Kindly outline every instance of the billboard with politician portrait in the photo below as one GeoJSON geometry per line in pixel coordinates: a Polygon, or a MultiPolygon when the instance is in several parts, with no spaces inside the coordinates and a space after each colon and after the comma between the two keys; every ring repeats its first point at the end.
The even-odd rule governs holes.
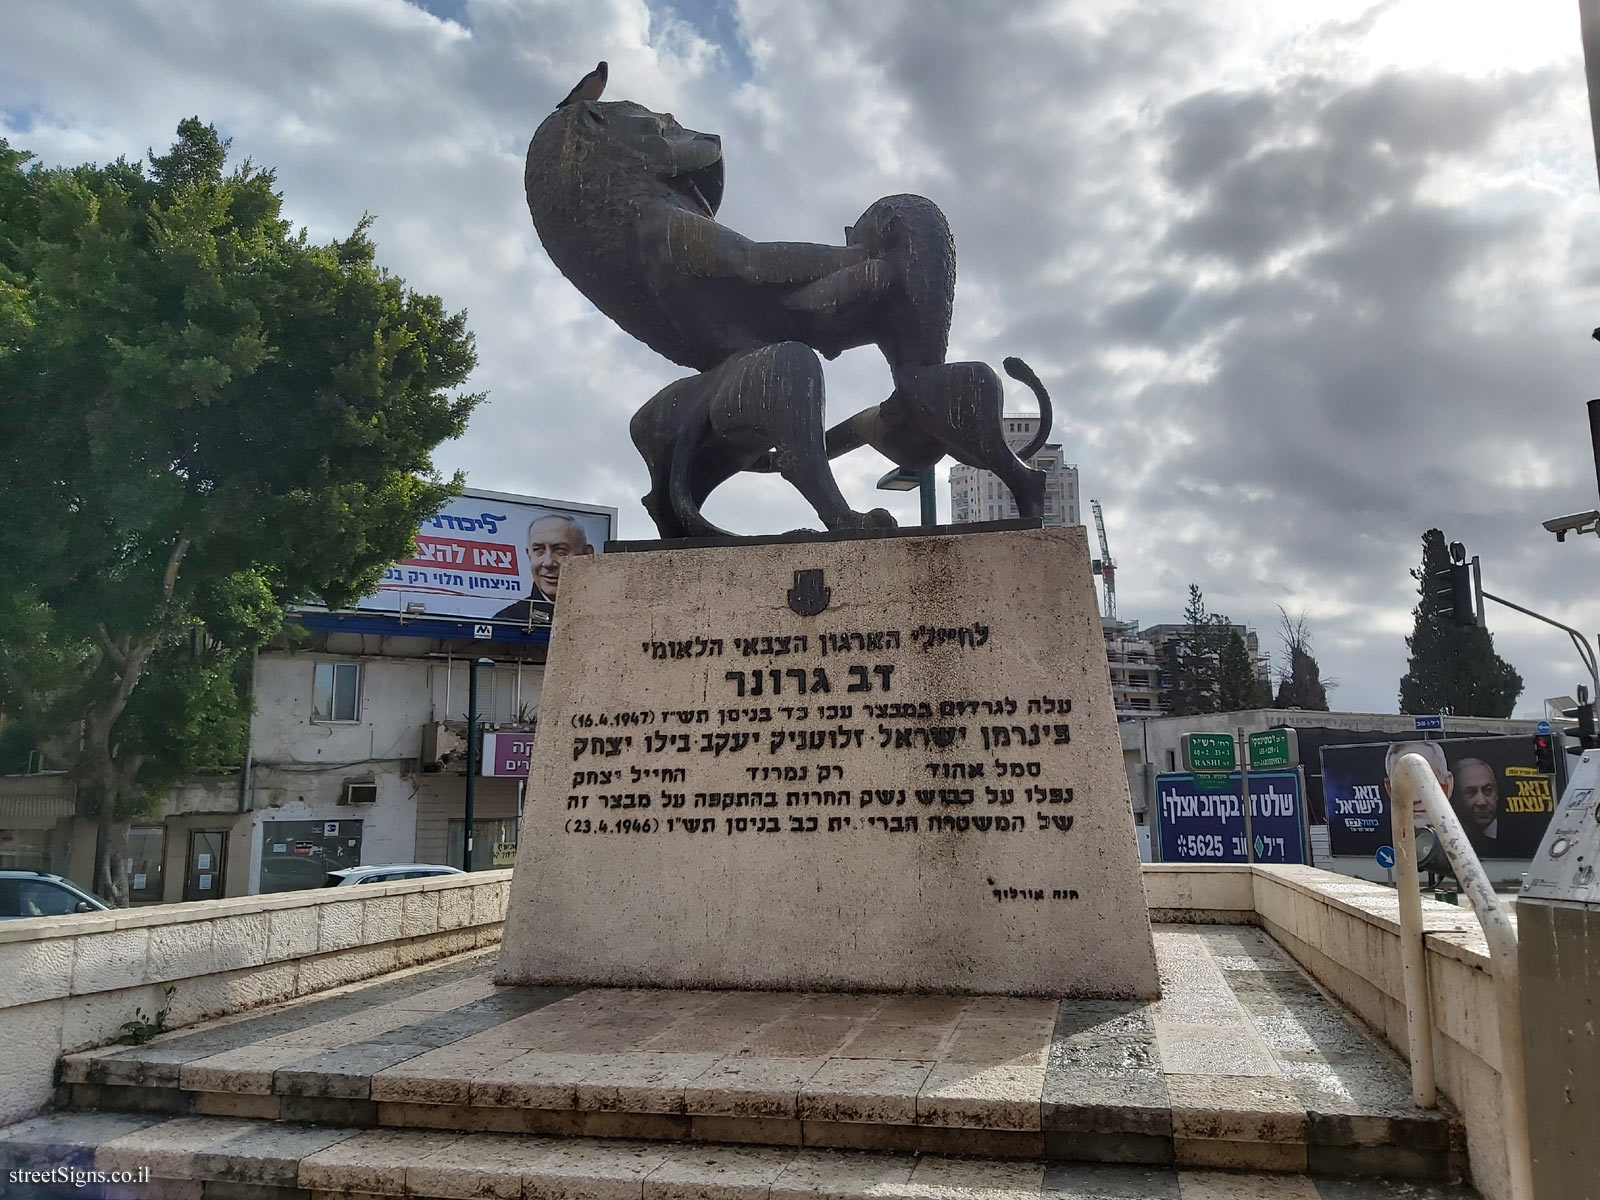
{"type": "MultiPolygon", "coordinates": [[[[1418,740],[1322,748],[1323,785],[1332,853],[1371,857],[1380,846],[1392,845],[1391,806],[1388,777],[1390,745],[1418,751],[1434,765],[1436,777],[1480,859],[1528,859],[1537,849],[1554,810],[1558,781],[1535,767],[1531,737],[1524,736],[1418,740]]],[[[1417,824],[1425,823],[1420,813],[1412,815],[1417,824]]]]}
{"type": "Polygon", "coordinates": [[[616,509],[493,492],[469,490],[456,497],[420,526],[414,555],[386,569],[377,591],[357,602],[358,610],[395,614],[407,618],[445,617],[532,628],[550,625],[559,589],[562,566],[572,557],[600,552],[615,533],[616,509]]]}

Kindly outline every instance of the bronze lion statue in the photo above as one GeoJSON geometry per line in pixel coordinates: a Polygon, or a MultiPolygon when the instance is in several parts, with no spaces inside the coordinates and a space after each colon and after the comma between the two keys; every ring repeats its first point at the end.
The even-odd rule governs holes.
{"type": "MultiPolygon", "coordinates": [[[[857,512],[845,502],[827,462],[868,443],[904,468],[929,467],[945,455],[994,472],[1012,489],[1021,517],[1042,517],[1044,478],[1007,446],[1002,431],[1003,391],[995,372],[983,363],[945,363],[955,280],[954,243],[944,216],[932,202],[912,195],[877,200],[847,232],[845,246],[753,241],[716,221],[724,183],[721,141],[630,101],[599,101],[605,64],[540,124],[529,145],[524,184],[535,229],[555,265],[595,306],[644,344],[697,373],[674,382],[644,404],[631,421],[631,435],[649,469],[651,488],[644,502],[663,538],[727,535],[700,513],[712,489],[740,471],[777,471],[805,497],[830,531],[871,530],[895,525],[885,509],[857,512]],[[886,400],[826,430],[821,356],[877,344],[890,366],[895,391],[886,400]]],[[[1006,369],[1036,392],[1041,407],[1041,432],[1022,457],[1042,446],[1051,422],[1050,398],[1021,361],[1008,358],[1006,369]]]]}

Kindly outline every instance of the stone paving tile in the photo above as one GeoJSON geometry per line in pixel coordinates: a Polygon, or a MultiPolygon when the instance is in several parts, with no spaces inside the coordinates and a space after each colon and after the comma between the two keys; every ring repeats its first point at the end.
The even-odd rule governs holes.
{"type": "Polygon", "coordinates": [[[1043,1200],[1181,1200],[1177,1173],[1169,1170],[1129,1166],[1059,1163],[1048,1166],[1043,1179],[1043,1200]]]}
{"type": "Polygon", "coordinates": [[[1276,1053],[1293,1052],[1299,1055],[1312,1055],[1325,1062],[1362,1061],[1399,1062],[1393,1051],[1359,1028],[1337,1011],[1300,1006],[1278,1010],[1259,1010],[1250,1012],[1250,1020],[1266,1045],[1276,1053]]]}
{"type": "Polygon", "coordinates": [[[1170,1138],[1172,1126],[1168,1096],[1147,1004],[1129,1001],[1087,1001],[1062,1004],[1052,1041],[1041,1101],[1041,1124],[1045,1130],[1098,1134],[1138,1133],[1170,1138]]]}
{"type": "Polygon", "coordinates": [[[900,1195],[918,1200],[1025,1200],[1042,1195],[1045,1169],[1042,1163],[925,1157],[919,1160],[907,1185],[900,1195]]]}
{"type": "Polygon", "coordinates": [[[1179,1023],[1158,1019],[1153,1022],[1162,1068],[1167,1075],[1215,1075],[1274,1076],[1282,1073],[1277,1061],[1252,1027],[1245,1025],[1216,1026],[1196,1023],[1179,1023]]]}
{"type": "Polygon", "coordinates": [[[194,1161],[197,1154],[244,1132],[243,1123],[232,1119],[211,1117],[178,1117],[169,1121],[101,1142],[94,1154],[95,1169],[105,1171],[129,1171],[147,1168],[152,1175],[168,1178],[188,1179],[194,1176],[194,1161]]]}
{"type": "Polygon", "coordinates": [[[352,1129],[295,1126],[276,1123],[261,1125],[252,1124],[244,1131],[196,1152],[193,1161],[193,1173],[196,1178],[267,1187],[295,1187],[300,1159],[356,1135],[359,1131],[352,1129]]]}
{"type": "Polygon", "coordinates": [[[713,1067],[721,1059],[721,1055],[636,1052],[608,1056],[577,1082],[575,1096],[577,1109],[617,1112],[682,1114],[685,1110],[684,1092],[687,1086],[713,1067]]]}
{"type": "Polygon", "coordinates": [[[943,1060],[955,1062],[978,1062],[1017,1066],[1044,1066],[1048,1060],[1053,1036],[1053,1023],[1032,1021],[999,1021],[971,1023],[964,1019],[951,1034],[939,1056],[943,1060]]]}
{"type": "Polygon", "coordinates": [[[874,1021],[861,1027],[833,1055],[838,1057],[919,1060],[937,1060],[944,1057],[943,1050],[952,1033],[947,1027],[938,1025],[888,1025],[874,1021]]]}
{"type": "Polygon", "coordinates": [[[890,1025],[954,1025],[965,1015],[969,1008],[981,998],[975,997],[931,995],[891,995],[882,999],[872,1017],[873,1022],[890,1025]]]}
{"type": "Polygon", "coordinates": [[[1062,1002],[1058,999],[1050,998],[999,996],[974,996],[969,998],[962,1023],[991,1020],[1041,1022],[1047,1025],[1053,1025],[1062,1002]]]}
{"type": "Polygon", "coordinates": [[[393,1001],[396,1005],[419,1011],[443,1011],[455,1008],[467,1003],[495,995],[506,989],[501,985],[495,985],[488,973],[480,976],[460,981],[433,986],[409,996],[393,1001]]]}
{"type": "Polygon", "coordinates": [[[155,1127],[171,1119],[165,1116],[140,1114],[58,1112],[0,1127],[0,1167],[10,1168],[24,1162],[41,1167],[60,1165],[87,1166],[92,1163],[95,1148],[101,1143],[155,1127]]]}
{"type": "Polygon", "coordinates": [[[663,1031],[664,1019],[645,1014],[635,1017],[624,1014],[615,1014],[590,1023],[553,1023],[540,1029],[538,1025],[530,1026],[528,1036],[518,1036],[518,1043],[529,1049],[543,1049],[568,1053],[617,1054],[638,1051],[652,1038],[663,1031]]]}
{"type": "Polygon", "coordinates": [[[1317,1191],[1309,1179],[1299,1175],[1281,1176],[1214,1171],[1185,1171],[1179,1176],[1180,1200],[1319,1200],[1317,1191]]]}
{"type": "Polygon", "coordinates": [[[643,1181],[643,1200],[767,1200],[773,1183],[796,1156],[794,1150],[703,1145],[675,1147],[643,1181]]]}
{"type": "Polygon", "coordinates": [[[1041,1101],[1046,1069],[1042,1066],[1015,1067],[968,1063],[939,1063],[931,1070],[916,1097],[916,1123],[935,1126],[1032,1131],[1040,1130],[1041,1101]]]}
{"type": "Polygon", "coordinates": [[[297,1174],[297,1186],[304,1189],[337,1193],[374,1193],[378,1195],[400,1196],[405,1194],[405,1175],[410,1167],[421,1165],[429,1156],[449,1146],[463,1136],[459,1134],[412,1130],[368,1130],[302,1158],[297,1174]]]}
{"type": "Polygon", "coordinates": [[[371,1077],[370,1098],[376,1101],[442,1104],[468,1104],[471,1085],[486,1072],[524,1054],[518,1047],[481,1045],[470,1047],[457,1044],[429,1051],[379,1072],[371,1077]]]}
{"type": "Polygon", "coordinates": [[[1304,1143],[1307,1138],[1307,1116],[1305,1108],[1287,1079],[1224,1075],[1169,1075],[1166,1082],[1171,1105],[1174,1138],[1182,1139],[1268,1143],[1304,1143]]]}
{"type": "Polygon", "coordinates": [[[722,997],[692,1015],[699,1019],[709,1021],[727,1019],[749,1021],[758,1025],[767,1023],[790,1015],[800,1003],[800,993],[768,991],[722,993],[722,997]]]}
{"type": "Polygon", "coordinates": [[[853,1020],[873,1019],[887,997],[880,994],[830,993],[797,993],[799,999],[791,1015],[797,1019],[808,1019],[822,1017],[838,1017],[853,1020]]]}
{"type": "Polygon", "coordinates": [[[798,1116],[803,1120],[854,1122],[913,1126],[916,1122],[916,1098],[934,1065],[931,1061],[878,1060],[831,1058],[802,1088],[798,1097],[798,1116]]]}
{"type": "Polygon", "coordinates": [[[855,1200],[859,1197],[893,1197],[903,1195],[917,1160],[909,1156],[806,1149],[796,1153],[770,1186],[769,1200],[855,1200]]]}
{"type": "Polygon", "coordinates": [[[605,1060],[599,1056],[540,1051],[530,1051],[495,1066],[483,1068],[470,1083],[469,1103],[478,1106],[568,1110],[576,1108],[576,1085],[605,1060]]]}
{"type": "Polygon", "coordinates": [[[641,1200],[644,1180],[665,1163],[671,1147],[657,1143],[617,1140],[600,1143],[577,1140],[558,1141],[555,1146],[523,1165],[524,1200],[641,1200]]]}
{"type": "Polygon", "coordinates": [[[799,1092],[826,1063],[827,1059],[763,1058],[740,1056],[722,1059],[684,1088],[684,1110],[691,1115],[791,1119],[796,1118],[799,1092]]]}
{"type": "Polygon", "coordinates": [[[714,1012],[685,1016],[661,1032],[641,1043],[642,1048],[649,1051],[673,1053],[726,1053],[730,1046],[736,1046],[756,1034],[769,1022],[764,1020],[718,1016],[714,1012]]]}
{"type": "Polygon", "coordinates": [[[404,1168],[406,1194],[422,1197],[481,1200],[523,1200],[523,1168],[556,1146],[554,1139],[488,1134],[480,1134],[449,1143],[404,1168]]]}
{"type": "Polygon", "coordinates": [[[358,1043],[343,1048],[316,1053],[278,1069],[274,1076],[273,1093],[284,1096],[363,1100],[370,1099],[371,1077],[383,1070],[423,1054],[433,1047],[358,1043]]]}
{"type": "Polygon", "coordinates": [[[1315,1179],[1314,1184],[1319,1200],[1478,1200],[1478,1192],[1464,1184],[1427,1183],[1404,1180],[1364,1179],[1352,1180],[1315,1179]]]}
{"type": "Polygon", "coordinates": [[[861,1023],[848,1018],[807,1017],[787,1019],[772,1023],[738,1047],[737,1053],[754,1057],[782,1057],[807,1059],[833,1056],[862,1027],[861,1023]]]}
{"type": "Polygon", "coordinates": [[[305,1047],[256,1044],[239,1048],[182,1064],[179,1071],[178,1086],[188,1091],[229,1093],[251,1095],[268,1095],[272,1093],[274,1075],[278,1068],[306,1060],[309,1052],[305,1047]]]}

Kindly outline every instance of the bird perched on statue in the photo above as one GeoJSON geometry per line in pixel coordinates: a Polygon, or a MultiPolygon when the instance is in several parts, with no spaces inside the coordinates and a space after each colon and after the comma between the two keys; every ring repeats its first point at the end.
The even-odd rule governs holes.
{"type": "Polygon", "coordinates": [[[597,65],[595,69],[583,77],[579,82],[557,106],[558,109],[585,100],[598,100],[604,91],[608,76],[608,66],[606,61],[602,60],[597,65]]]}

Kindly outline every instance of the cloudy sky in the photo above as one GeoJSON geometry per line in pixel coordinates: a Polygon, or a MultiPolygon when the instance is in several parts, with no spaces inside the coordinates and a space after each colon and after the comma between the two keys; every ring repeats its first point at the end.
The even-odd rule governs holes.
{"type": "MultiPolygon", "coordinates": [[[[1192,580],[1213,608],[1256,627],[1273,650],[1279,607],[1307,617],[1336,709],[1395,711],[1423,530],[1436,525],[1483,557],[1486,588],[1581,628],[1595,629],[1596,538],[1556,543],[1539,522],[1597,504],[1584,401],[1600,393],[1600,209],[1574,2],[1509,5],[1438,0],[658,0],[6,0],[0,51],[0,136],[57,164],[165,149],[180,118],[196,114],[233,139],[234,155],[276,167],[289,216],[322,240],[344,235],[370,210],[383,263],[471,316],[488,401],[437,463],[481,487],[616,506],[622,537],[649,537],[644,470],[626,435],[631,412],[681,371],[622,334],[553,269],[536,239],[522,198],[522,156],[535,125],[598,58],[611,62],[610,99],[633,99],[723,138],[728,174],[721,219],[752,238],[831,241],[877,196],[910,190],[934,198],[949,215],[961,254],[952,359],[1027,358],[1055,397],[1057,440],[1107,514],[1122,616],[1150,624],[1177,620],[1192,580]]],[[[1490,614],[1499,649],[1527,680],[1519,713],[1573,688],[1582,672],[1563,634],[1502,609],[1490,614]]],[[[740,532],[771,532],[815,522],[782,481],[746,476],[712,498],[711,517],[740,532]]],[[[869,349],[828,366],[829,416],[835,420],[884,397],[888,375],[869,349]]],[[[865,450],[834,464],[847,496],[916,521],[915,500],[871,491],[886,462],[865,450]]]]}

